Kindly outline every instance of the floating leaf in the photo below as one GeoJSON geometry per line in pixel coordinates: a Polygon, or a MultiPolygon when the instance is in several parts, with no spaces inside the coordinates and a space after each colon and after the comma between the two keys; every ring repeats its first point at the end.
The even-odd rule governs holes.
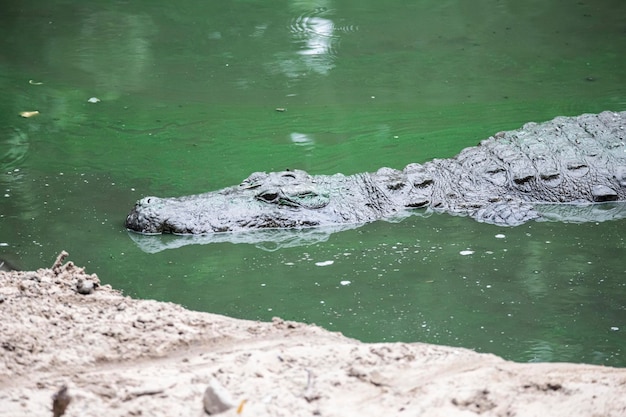
{"type": "Polygon", "coordinates": [[[33,117],[39,115],[39,111],[23,111],[18,114],[22,117],[27,118],[33,117]]]}

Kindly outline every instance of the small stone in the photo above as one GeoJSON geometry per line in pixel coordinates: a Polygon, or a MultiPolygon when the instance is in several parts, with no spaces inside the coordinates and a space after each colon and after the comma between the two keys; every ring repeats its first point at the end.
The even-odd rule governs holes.
{"type": "Polygon", "coordinates": [[[144,315],[138,315],[136,319],[137,322],[142,323],[146,323],[154,321],[154,319],[151,315],[147,315],[143,314],[144,315]]]}
{"type": "Polygon", "coordinates": [[[67,386],[63,385],[53,396],[53,417],[58,417],[62,416],[65,412],[72,399],[68,392],[67,386]]]}
{"type": "Polygon", "coordinates": [[[94,291],[95,287],[93,282],[89,280],[87,280],[79,279],[76,285],[76,291],[80,294],[85,295],[92,294],[94,291]]]}
{"type": "Polygon", "coordinates": [[[216,379],[212,379],[209,384],[209,385],[205,391],[203,399],[204,410],[210,415],[215,415],[226,411],[236,406],[230,395],[222,385],[216,379]]]}

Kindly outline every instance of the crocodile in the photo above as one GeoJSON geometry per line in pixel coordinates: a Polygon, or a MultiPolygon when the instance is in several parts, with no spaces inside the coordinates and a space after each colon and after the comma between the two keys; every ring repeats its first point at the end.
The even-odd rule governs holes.
{"type": "MultiPolygon", "coordinates": [[[[528,123],[516,130],[499,132],[451,158],[435,159],[421,164],[411,163],[401,170],[384,167],[373,173],[312,175],[302,170],[287,170],[280,172],[255,172],[237,185],[197,195],[169,198],[145,197],[136,202],[126,219],[125,225],[128,230],[144,234],[168,233],[186,235],[198,235],[266,229],[301,228],[365,223],[381,219],[388,219],[417,211],[442,212],[470,217],[478,221],[503,226],[516,226],[532,220],[550,220],[555,211],[543,208],[555,205],[577,208],[626,201],[626,112],[605,112],[597,114],[585,114],[573,117],[558,117],[543,123],[528,123]]],[[[573,221],[585,221],[586,217],[575,216],[573,221]]]]}

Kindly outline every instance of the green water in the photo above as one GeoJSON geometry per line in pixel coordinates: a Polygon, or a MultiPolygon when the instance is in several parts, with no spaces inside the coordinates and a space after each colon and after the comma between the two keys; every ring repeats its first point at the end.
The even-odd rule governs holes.
{"type": "Polygon", "coordinates": [[[57,253],[67,249],[73,261],[129,295],[177,302],[194,309],[265,321],[275,316],[317,324],[366,341],[421,341],[469,347],[519,361],[568,361],[626,366],[626,249],[624,220],[593,224],[533,223],[514,228],[500,228],[449,215],[414,216],[399,222],[378,222],[327,236],[312,244],[288,247],[228,243],[196,244],[154,253],[143,252],[122,227],[133,202],[144,195],[173,196],[202,192],[238,183],[252,172],[300,168],[315,174],[352,173],[451,156],[498,131],[563,115],[626,109],[626,4],[622,1],[386,1],[171,1],[97,2],[49,1],[3,2],[0,29],[0,257],[26,270],[51,265],[57,253]],[[39,110],[37,117],[21,118],[19,112],[39,110]]]}

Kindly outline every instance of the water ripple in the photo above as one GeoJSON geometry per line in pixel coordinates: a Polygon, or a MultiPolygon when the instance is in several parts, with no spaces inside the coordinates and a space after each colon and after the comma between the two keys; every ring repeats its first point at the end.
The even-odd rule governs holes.
{"type": "Polygon", "coordinates": [[[300,50],[298,54],[312,56],[324,56],[330,62],[336,58],[340,41],[340,34],[358,31],[358,26],[354,25],[337,25],[331,18],[331,11],[325,7],[320,7],[296,16],[289,22],[288,27],[292,35],[295,42],[300,45],[300,50]]]}
{"type": "Polygon", "coordinates": [[[29,141],[26,133],[16,128],[10,127],[4,127],[0,132],[0,144],[2,144],[0,152],[0,169],[3,171],[10,170],[19,166],[26,157],[29,147],[29,141]]]}

